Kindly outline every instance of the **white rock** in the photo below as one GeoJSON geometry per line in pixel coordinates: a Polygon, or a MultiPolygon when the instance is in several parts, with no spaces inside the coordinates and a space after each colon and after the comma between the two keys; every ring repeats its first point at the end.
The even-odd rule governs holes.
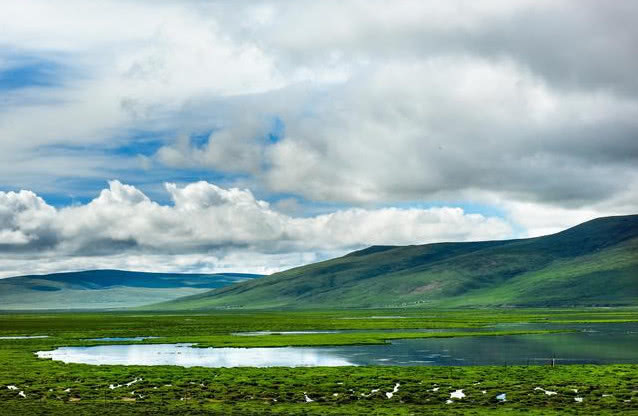
{"type": "Polygon", "coordinates": [[[451,400],[453,398],[462,399],[467,396],[464,394],[462,388],[451,393],[450,392],[450,396],[451,400]]]}
{"type": "Polygon", "coordinates": [[[142,381],[142,378],[135,378],[134,380],[130,382],[125,384],[128,388],[129,387],[134,384],[140,381],[142,381]]]}
{"type": "Polygon", "coordinates": [[[553,391],[549,391],[539,387],[537,387],[533,390],[537,391],[541,391],[545,393],[545,394],[549,396],[554,395],[558,394],[557,393],[553,391]]]}
{"type": "Polygon", "coordinates": [[[387,398],[389,399],[392,398],[394,394],[398,392],[400,385],[400,383],[396,383],[394,387],[392,392],[387,392],[385,393],[387,398]]]}

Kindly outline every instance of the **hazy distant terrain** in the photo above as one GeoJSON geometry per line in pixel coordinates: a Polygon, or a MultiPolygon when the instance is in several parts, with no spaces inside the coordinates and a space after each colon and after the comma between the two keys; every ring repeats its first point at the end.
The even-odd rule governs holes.
{"type": "Polygon", "coordinates": [[[134,272],[115,270],[92,270],[88,271],[12,277],[0,280],[0,310],[37,309],[99,309],[137,306],[156,302],[160,302],[204,292],[214,288],[219,288],[229,284],[258,277],[261,275],[243,274],[183,274],[134,272]]]}
{"type": "Polygon", "coordinates": [[[219,307],[255,308],[360,307],[434,306],[439,307],[614,305],[638,305],[638,215],[597,218],[554,235],[518,240],[433,244],[409,246],[375,246],[335,259],[288,270],[265,277],[154,306],[158,310],[209,309],[219,307]]]}

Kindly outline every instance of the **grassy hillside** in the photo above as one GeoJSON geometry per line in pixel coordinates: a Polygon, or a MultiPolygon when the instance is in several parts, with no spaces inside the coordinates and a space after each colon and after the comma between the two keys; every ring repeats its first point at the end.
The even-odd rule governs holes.
{"type": "Polygon", "coordinates": [[[24,276],[0,279],[0,310],[33,309],[91,309],[129,307],[164,301],[204,292],[230,284],[258,277],[260,275],[236,274],[181,274],[132,272],[116,270],[94,270],[78,272],[24,276]]]}
{"type": "Polygon", "coordinates": [[[375,246],[335,259],[293,269],[262,278],[153,306],[158,309],[177,310],[224,308],[274,308],[405,307],[524,306],[614,305],[638,305],[638,215],[598,218],[556,234],[528,239],[501,241],[433,244],[401,247],[375,246]]]}

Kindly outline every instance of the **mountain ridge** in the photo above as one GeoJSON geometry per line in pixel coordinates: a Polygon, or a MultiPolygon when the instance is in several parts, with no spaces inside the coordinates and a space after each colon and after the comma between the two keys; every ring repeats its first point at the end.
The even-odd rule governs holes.
{"type": "Polygon", "coordinates": [[[98,269],[73,272],[66,272],[17,276],[0,279],[0,310],[59,309],[105,309],[131,307],[169,300],[210,290],[241,281],[262,276],[253,274],[231,273],[203,274],[138,272],[113,269],[98,269]]]}
{"type": "Polygon", "coordinates": [[[450,242],[405,246],[373,246],[350,253],[342,257],[291,269],[255,280],[236,284],[204,293],[152,306],[172,310],[191,310],[225,308],[286,308],[426,306],[441,307],[613,305],[638,305],[638,214],[598,218],[551,235],[522,239],[456,243],[450,242]]]}

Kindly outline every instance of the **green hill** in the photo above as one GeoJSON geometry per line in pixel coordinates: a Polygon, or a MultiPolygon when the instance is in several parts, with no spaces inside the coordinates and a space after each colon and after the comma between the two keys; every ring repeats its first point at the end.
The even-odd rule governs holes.
{"type": "Polygon", "coordinates": [[[93,270],[87,271],[41,275],[22,276],[0,279],[0,310],[51,309],[96,309],[129,307],[164,301],[204,292],[238,282],[261,276],[246,274],[182,274],[134,272],[115,270],[93,270]]]}
{"type": "Polygon", "coordinates": [[[638,305],[638,214],[596,219],[553,235],[519,240],[431,244],[410,246],[375,246],[334,259],[289,270],[258,279],[157,305],[150,308],[166,310],[191,310],[221,308],[282,308],[435,307],[615,305],[638,305]]]}

